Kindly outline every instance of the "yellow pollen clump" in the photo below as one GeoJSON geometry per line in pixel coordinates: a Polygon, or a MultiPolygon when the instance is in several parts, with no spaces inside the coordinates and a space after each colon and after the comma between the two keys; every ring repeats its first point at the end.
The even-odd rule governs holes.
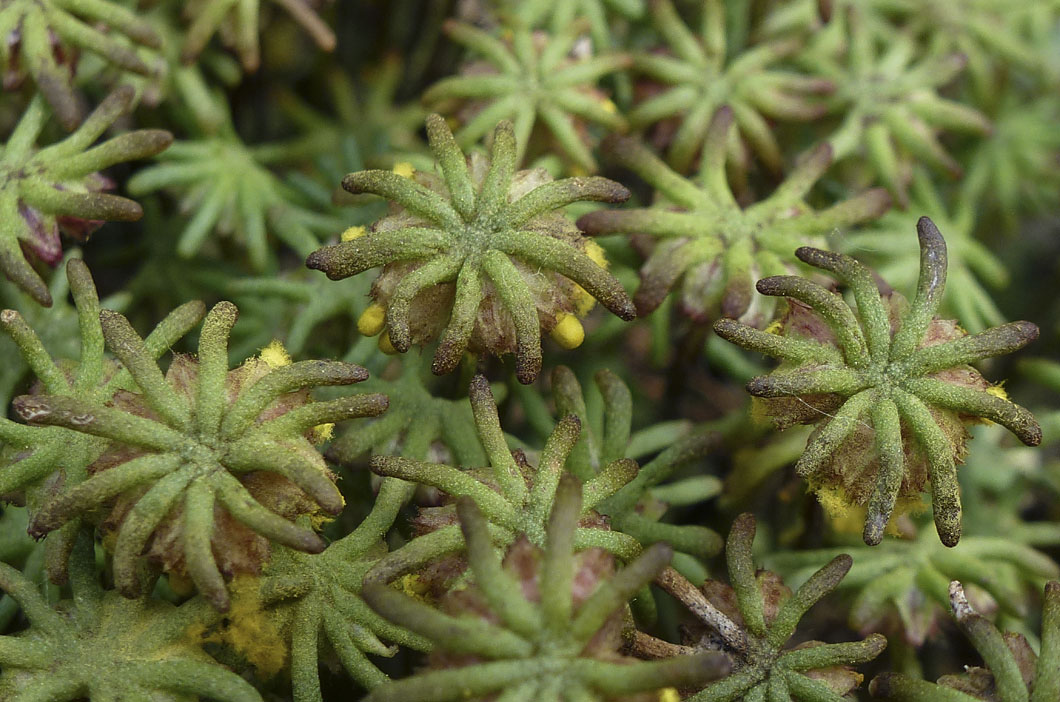
{"type": "Polygon", "coordinates": [[[335,520],[337,517],[326,513],[321,510],[318,510],[309,516],[311,526],[315,531],[319,532],[323,529],[325,525],[335,520]]]}
{"type": "Polygon", "coordinates": [[[188,630],[189,635],[198,635],[202,641],[226,644],[245,658],[264,677],[271,677],[283,669],[287,654],[287,644],[278,628],[262,609],[258,577],[251,575],[238,575],[230,582],[231,606],[226,618],[227,624],[207,636],[203,636],[201,631],[188,630]]]}
{"type": "Polygon", "coordinates": [[[340,236],[340,240],[343,242],[351,241],[365,235],[367,231],[363,225],[359,225],[355,226],[352,226],[346,229],[340,236]]]}
{"type": "Polygon", "coordinates": [[[607,269],[609,265],[604,249],[596,242],[590,239],[586,243],[586,248],[585,252],[587,256],[602,268],[607,269]]]}
{"type": "Polygon", "coordinates": [[[833,528],[840,533],[856,533],[860,532],[866,516],[866,508],[853,504],[842,489],[829,486],[817,486],[815,490],[816,496],[824,511],[831,521],[833,528]]]}
{"type": "Polygon", "coordinates": [[[573,315],[561,312],[557,316],[557,323],[551,331],[551,337],[561,346],[566,349],[575,349],[583,343],[585,336],[584,329],[578,318],[573,315]]]}
{"type": "Polygon", "coordinates": [[[374,336],[380,333],[383,329],[385,325],[385,316],[386,312],[384,307],[378,303],[371,303],[362,314],[358,320],[357,325],[358,332],[365,336],[374,336]]]}
{"type": "Polygon", "coordinates": [[[261,350],[259,357],[269,368],[274,369],[290,365],[292,361],[290,356],[282,344],[279,340],[274,340],[261,350]]]}
{"type": "MultiPolygon", "coordinates": [[[[572,299],[576,314],[580,317],[585,316],[594,307],[596,300],[585,290],[579,285],[575,285],[572,299]]],[[[585,254],[595,263],[602,268],[606,270],[609,265],[606,255],[602,247],[593,240],[586,240],[585,254]]]]}
{"type": "MultiPolygon", "coordinates": [[[[830,486],[817,486],[812,487],[832,527],[837,533],[854,534],[861,533],[867,516],[867,506],[855,504],[842,488],[830,486]]],[[[885,528],[885,534],[892,536],[902,536],[897,517],[906,514],[917,514],[924,511],[926,506],[919,495],[912,496],[900,496],[896,501],[892,516],[885,528]]]]}
{"type": "Polygon", "coordinates": [[[322,443],[331,439],[333,435],[335,424],[333,423],[326,423],[317,425],[312,428],[312,441],[315,443],[322,443]]]}
{"type": "Polygon", "coordinates": [[[392,169],[394,173],[405,178],[411,178],[415,171],[415,167],[409,162],[403,161],[395,164],[392,169]]]}
{"type": "Polygon", "coordinates": [[[607,112],[614,114],[618,112],[617,107],[614,102],[609,99],[604,99],[601,103],[601,107],[607,112]]]}
{"type": "Polygon", "coordinates": [[[681,698],[677,690],[672,687],[661,689],[659,692],[658,702],[680,702],[681,698]]]}
{"type": "Polygon", "coordinates": [[[429,602],[428,593],[429,587],[418,574],[406,574],[393,583],[393,587],[401,591],[406,595],[422,602],[429,602]]]}
{"type": "Polygon", "coordinates": [[[775,320],[767,326],[763,332],[774,335],[778,335],[781,333],[783,326],[782,322],[779,320],[775,320]]]}
{"type": "Polygon", "coordinates": [[[385,354],[390,355],[394,355],[398,353],[390,341],[389,334],[385,333],[379,336],[378,345],[379,350],[385,354]]]}
{"type": "MultiPolygon", "coordinates": [[[[1007,393],[1003,387],[1005,381],[1002,381],[995,385],[989,385],[985,390],[986,393],[1005,400],[1009,400],[1007,393]]],[[[971,419],[971,423],[986,425],[994,425],[993,421],[984,417],[975,417],[971,419]]]]}
{"type": "Polygon", "coordinates": [[[986,388],[985,392],[991,395],[998,397],[1002,399],[1008,399],[1008,395],[1003,386],[1003,382],[996,385],[992,385],[986,388]]]}

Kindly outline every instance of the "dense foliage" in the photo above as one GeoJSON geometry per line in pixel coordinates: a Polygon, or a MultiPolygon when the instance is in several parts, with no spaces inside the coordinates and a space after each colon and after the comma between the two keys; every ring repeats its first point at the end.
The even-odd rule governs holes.
{"type": "Polygon", "coordinates": [[[1060,702],[1060,3],[1056,0],[226,0],[0,0],[0,430],[0,699],[21,702],[347,700],[441,701],[1060,702]]]}

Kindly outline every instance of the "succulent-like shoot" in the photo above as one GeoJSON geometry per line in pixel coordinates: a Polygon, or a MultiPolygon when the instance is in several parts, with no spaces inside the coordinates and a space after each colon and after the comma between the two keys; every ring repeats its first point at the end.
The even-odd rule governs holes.
{"type": "Polygon", "coordinates": [[[712,476],[696,476],[677,483],[659,486],[675,471],[704,456],[716,443],[715,437],[705,434],[690,434],[688,423],[662,424],[632,433],[633,398],[627,385],[610,370],[601,370],[593,376],[603,405],[598,412],[590,411],[586,397],[574,373],[566,366],[558,366],[552,373],[552,390],[558,416],[577,416],[581,425],[581,435],[566,463],[567,470],[580,480],[589,481],[600,475],[618,470],[619,464],[635,462],[647,454],[658,453],[637,471],[635,477],[598,505],[596,510],[609,518],[611,527],[634,537],[644,546],[665,541],[677,552],[708,559],[721,551],[723,541],[717,533],[705,526],[668,524],[661,521],[668,507],[668,501],[658,498],[652,489],[662,487],[660,493],[688,504],[700,502],[720,488],[720,481],[712,476]]]}
{"type": "MultiPolygon", "coordinates": [[[[419,134],[428,111],[417,101],[402,102],[397,95],[403,86],[405,67],[400,55],[390,54],[380,62],[367,67],[356,85],[347,72],[336,67],[326,72],[321,78],[328,100],[329,111],[319,111],[292,91],[279,92],[277,101],[280,112],[293,123],[301,136],[280,147],[277,160],[311,159],[315,167],[311,174],[331,199],[333,190],[345,174],[365,168],[367,162],[377,165],[392,158],[399,162],[409,153],[418,153],[425,150],[419,134]]],[[[260,156],[277,147],[264,145],[255,149],[260,156]]],[[[307,176],[294,172],[290,177],[305,185],[307,176]]]]}
{"type": "MultiPolygon", "coordinates": [[[[142,217],[142,208],[134,201],[102,192],[113,187],[112,183],[98,172],[115,164],[153,155],[165,149],[172,142],[172,134],[162,130],[138,130],[122,134],[93,147],[93,143],[129,108],[133,97],[132,88],[119,88],[110,94],[74,132],[58,143],[38,149],[35,143],[47,120],[48,110],[40,95],[32,100],[8,139],[0,149],[0,271],[42,305],[49,306],[52,301],[47,286],[27,260],[23,247],[41,261],[53,265],[63,258],[59,230],[82,241],[105,220],[132,221],[142,217]]],[[[0,17],[9,10],[0,8],[0,17]]]]}
{"type": "Polygon", "coordinates": [[[277,360],[266,353],[229,372],[226,342],[239,312],[232,303],[220,302],[206,315],[196,357],[177,355],[164,377],[149,348],[122,315],[104,310],[99,314],[106,344],[132,376],[141,393],[122,391],[107,405],[57,393],[16,397],[15,412],[30,424],[58,427],[110,440],[108,450],[89,468],[90,478],[50,497],[34,515],[30,533],[44,535],[85,512],[112,506],[101,528],[112,537],[115,585],[122,594],[134,598],[141,590],[138,563],[142,553],[178,577],[188,577],[218,610],[229,606],[225,578],[239,572],[258,573],[273,541],[304,551],[321,551],[326,544],[313,532],[290,520],[319,509],[336,515],[344,505],[331,473],[310,439],[318,425],[378,414],[387,409],[384,395],[355,395],[319,402],[310,401],[309,388],[327,385],[347,385],[366,379],[367,371],[352,364],[324,361],[289,362],[285,355],[277,360]]]}
{"type": "MultiPolygon", "coordinates": [[[[862,546],[775,554],[768,559],[771,567],[803,580],[824,559],[849,552],[855,563],[837,591],[852,593],[848,619],[851,627],[864,634],[880,631],[902,637],[909,645],[918,647],[936,633],[949,608],[948,582],[957,577],[964,578],[984,608],[998,608],[1002,614],[1023,617],[1027,612],[1028,592],[1039,585],[1042,580],[1060,578],[1060,567],[1044,553],[1034,548],[1020,532],[1006,529],[1004,537],[967,535],[952,549],[941,545],[929,529],[920,529],[914,539],[888,540],[875,547],[862,546]]],[[[990,524],[984,531],[994,532],[995,526],[990,524]]]]}
{"type": "MultiPolygon", "coordinates": [[[[11,309],[17,312],[29,326],[37,331],[45,348],[58,358],[75,360],[80,354],[80,322],[76,305],[72,303],[72,297],[66,269],[69,260],[82,257],[81,250],[74,248],[67,251],[61,266],[64,273],[52,276],[47,288],[54,304],[50,307],[43,307],[22,291],[12,286],[0,285],[0,309],[11,309]]],[[[0,405],[7,406],[31,370],[12,339],[5,334],[0,334],[0,356],[6,360],[0,367],[0,405]]],[[[129,291],[119,291],[99,304],[121,311],[128,305],[133,296],[129,291]]]]}
{"type": "Polygon", "coordinates": [[[1017,68],[1039,76],[1048,70],[1046,57],[1050,49],[1036,43],[1034,28],[1037,23],[1055,21],[1057,14],[1056,3],[1026,3],[1016,0],[958,0],[939,6],[920,6],[916,3],[904,0],[896,3],[880,3],[883,9],[901,22],[902,27],[930,54],[958,53],[967,57],[970,74],[980,94],[996,92],[998,67],[1017,68]]]}
{"type": "Polygon", "coordinates": [[[198,597],[178,607],[160,599],[126,599],[114,591],[104,591],[98,584],[92,540],[83,532],[71,558],[71,599],[62,602],[54,609],[31,582],[8,565],[0,563],[0,588],[19,603],[30,627],[12,636],[0,636],[0,697],[11,702],[73,702],[83,700],[94,702],[119,699],[172,701],[205,698],[222,702],[261,702],[261,697],[248,682],[215,661],[190,640],[186,633],[193,627],[206,625],[220,616],[198,597]]]}
{"type": "MultiPolygon", "coordinates": [[[[570,414],[559,420],[540,453],[537,467],[532,466],[522,453],[510,451],[500,424],[496,403],[485,376],[475,376],[469,388],[470,401],[479,439],[488,456],[489,468],[470,470],[401,457],[375,455],[371,462],[372,470],[381,475],[412,481],[439,489],[453,501],[461,497],[473,498],[490,524],[494,540],[507,546],[523,535],[538,547],[545,543],[547,523],[562,476],[568,474],[566,463],[580,436],[581,424],[576,415],[570,414]]],[[[642,550],[639,542],[630,535],[608,529],[606,520],[595,511],[596,507],[636,476],[638,468],[634,460],[620,459],[611,463],[583,484],[579,524],[573,535],[575,549],[601,547],[628,562],[642,550]]],[[[450,503],[439,507],[421,508],[416,520],[422,534],[403,547],[385,556],[371,574],[370,579],[386,581],[463,548],[464,542],[457,524],[454,505],[450,503]]]]}
{"type": "Polygon", "coordinates": [[[680,123],[668,148],[667,161],[678,173],[685,173],[690,169],[708,132],[711,119],[721,107],[728,105],[733,112],[740,135],[767,167],[776,172],[783,170],[783,156],[767,119],[808,121],[825,115],[828,106],[819,97],[835,89],[829,80],[813,75],[775,68],[775,64],[796,51],[801,43],[797,40],[772,40],[732,55],[726,47],[726,8],[723,0],[709,0],[703,4],[703,14],[699,34],[694,34],[681,19],[670,0],[656,0],[652,5],[653,25],[670,50],[666,53],[643,53],[635,56],[633,70],[667,86],[665,90],[636,106],[629,114],[630,123],[639,128],[667,119],[680,118],[680,123]]]}
{"type": "MultiPolygon", "coordinates": [[[[508,1],[503,3],[502,17],[506,18],[514,14],[529,27],[546,27],[554,34],[562,34],[564,29],[578,23],[584,23],[586,33],[591,40],[595,52],[613,51],[625,45],[628,22],[640,20],[644,17],[646,9],[645,0],[570,0],[566,2],[557,2],[553,0],[521,0],[514,2],[508,1]]],[[[617,72],[609,76],[614,82],[616,99],[624,105],[629,102],[632,92],[630,78],[627,72],[617,72]]]]}
{"type": "Polygon", "coordinates": [[[270,259],[269,231],[303,257],[320,245],[316,233],[331,232],[346,225],[341,219],[311,212],[303,207],[299,195],[262,164],[229,124],[217,134],[192,141],[178,141],[160,158],[161,162],[138,172],[128,182],[128,191],[140,195],[164,189],[178,194],[181,209],[188,214],[194,212],[180,236],[176,251],[181,257],[190,258],[197,254],[213,232],[234,237],[245,247],[251,268],[259,272],[265,269],[270,259]]]}
{"type": "Polygon", "coordinates": [[[321,699],[318,669],[320,654],[318,640],[327,641],[350,676],[364,689],[371,689],[389,680],[365,654],[389,657],[397,653],[397,645],[387,645],[384,640],[420,651],[430,650],[429,641],[387,621],[370,609],[360,596],[364,575],[385,551],[383,540],[413,486],[400,480],[386,479],[382,484],[371,512],[353,531],[317,555],[278,547],[260,580],[259,593],[266,615],[283,627],[290,645],[290,667],[295,702],[308,702],[321,699]]]}
{"type": "Polygon", "coordinates": [[[516,146],[512,123],[503,121],[496,127],[488,160],[476,152],[466,159],[443,118],[434,114],[427,118],[428,137],[442,176],[417,171],[408,179],[392,171],[372,170],[348,174],[342,184],[351,193],[375,193],[397,204],[393,214],[375,223],[369,232],[312,253],[306,263],[336,281],[383,265],[373,287],[373,303],[358,323],[367,336],[382,332],[399,353],[442,336],[431,368],[439,375],[455,370],[467,349],[474,353],[516,354],[516,374],[522,384],[533,382],[541,369],[541,332],[552,332],[559,342],[571,348],[581,342],[582,330],[577,318],[587,313],[595,299],[624,320],[635,317],[633,305],[619,282],[607,272],[601,248],[583,236],[559,209],[577,201],[623,202],[630,194],[623,186],[602,177],[578,177],[553,181],[543,169],[516,171],[516,146]]]}
{"type": "Polygon", "coordinates": [[[498,692],[506,699],[640,700],[638,693],[668,687],[698,687],[728,672],[729,657],[716,651],[662,661],[637,661],[621,656],[621,619],[628,600],[652,580],[669,562],[673,551],[658,543],[616,573],[610,556],[597,548],[575,553],[582,489],[577,479],[566,475],[560,482],[548,521],[543,549],[522,538],[509,549],[503,562],[494,549],[490,522],[473,499],[462,497],[458,503],[459,522],[468,546],[468,558],[474,578],[472,586],[446,595],[440,611],[378,582],[365,583],[363,596],[381,615],[432,641],[434,647],[428,671],[374,689],[367,699],[371,702],[493,699],[498,692]]]}
{"type": "MultiPolygon", "coordinates": [[[[106,404],[130,380],[128,374],[104,358],[104,336],[100,323],[100,305],[95,285],[87,266],[78,258],[67,262],[66,274],[76,310],[80,355],[76,365],[69,359],[52,359],[38,335],[18,312],[9,308],[0,312],[0,328],[14,341],[19,353],[38,379],[38,393],[86,403],[93,406],[106,404]]],[[[0,451],[0,497],[26,502],[34,513],[48,497],[60,490],[80,483],[88,477],[89,467],[95,463],[108,447],[105,439],[60,427],[28,426],[0,417],[0,439],[5,444],[0,451]]],[[[169,315],[143,342],[151,359],[158,358],[201,319],[205,311],[201,302],[193,302],[182,306],[169,315]]],[[[66,561],[80,522],[74,519],[47,540],[49,577],[56,582],[65,582],[66,561]]]]}
{"type": "Polygon", "coordinates": [[[1060,203],[1060,175],[1055,166],[1060,156],[1060,134],[1054,127],[1060,119],[1060,97],[1048,93],[1035,96],[1028,100],[1012,92],[1004,92],[995,110],[991,112],[994,128],[991,138],[980,140],[969,153],[965,177],[961,183],[962,196],[971,202],[984,203],[990,211],[1001,217],[1009,234],[1018,231],[1018,222],[1025,214],[1046,212],[1060,203]]]}
{"type": "Polygon", "coordinates": [[[171,109],[167,113],[180,124],[207,133],[214,133],[224,125],[228,118],[227,103],[216,88],[233,89],[245,76],[237,59],[220,47],[207,49],[194,63],[186,64],[181,60],[181,45],[184,40],[184,28],[180,19],[181,7],[173,4],[158,3],[151,6],[138,8],[138,14],[161,38],[161,46],[155,48],[129,46],[151,70],[150,75],[143,76],[126,73],[118,77],[104,66],[84,65],[80,80],[89,84],[100,81],[132,85],[136,89],[139,107],[154,107],[164,103],[171,109]]]}
{"type": "Polygon", "coordinates": [[[429,88],[422,96],[427,105],[443,107],[456,101],[467,101],[464,110],[472,115],[456,133],[456,142],[466,150],[490,132],[500,120],[510,120],[514,125],[514,160],[517,164],[523,160],[534,126],[539,121],[548,129],[559,151],[573,164],[591,173],[597,168],[588,143],[586,124],[597,124],[609,130],[624,130],[627,124],[613,103],[595,85],[602,77],[629,66],[629,56],[610,52],[579,59],[571,59],[572,48],[585,27],[582,22],[574,21],[559,29],[554,36],[522,26],[510,28],[511,40],[507,43],[485,31],[464,23],[450,20],[443,26],[447,35],[482,59],[466,66],[462,74],[444,78],[429,88]]]}
{"type": "MultiPolygon", "coordinates": [[[[861,676],[851,667],[874,659],[886,647],[887,641],[881,634],[873,634],[860,641],[831,644],[811,641],[786,649],[801,619],[811,607],[835,589],[853,563],[849,556],[840,555],[818,570],[793,594],[776,575],[767,571],[756,571],[751,552],[755,531],[754,516],[745,512],[734,522],[725,546],[730,585],[708,580],[701,591],[672,570],[666,570],[657,582],[686,606],[690,612],[711,630],[684,650],[711,647],[716,636],[720,636],[724,650],[733,656],[735,662],[732,674],[688,698],[689,702],[720,702],[724,700],[758,700],[812,702],[828,702],[841,699],[860,684],[861,676]]],[[[642,640],[652,638],[639,634],[642,640]]]]}
{"type": "Polygon", "coordinates": [[[872,697],[900,702],[1051,702],[1060,698],[1060,580],[1046,582],[1042,609],[1041,646],[1037,655],[1021,633],[1002,633],[988,620],[976,612],[969,603],[960,582],[952,581],[949,588],[952,611],[959,627],[982,657],[986,668],[966,666],[964,674],[943,676],[936,684],[889,672],[874,678],[869,687],[872,697]]]}
{"type": "MultiPolygon", "coordinates": [[[[29,518],[27,510],[21,507],[7,505],[0,509],[0,562],[20,570],[25,578],[34,583],[41,583],[45,565],[45,544],[34,540],[26,534],[29,518]]],[[[20,604],[5,592],[0,598],[0,632],[5,632],[20,613],[20,604]]]]}
{"type": "Polygon", "coordinates": [[[609,23],[615,18],[622,17],[628,20],[641,19],[645,13],[645,0],[572,0],[571,2],[557,3],[552,0],[502,0],[501,5],[506,16],[514,14],[522,21],[531,26],[547,25],[556,28],[566,27],[571,22],[583,17],[589,24],[589,34],[596,46],[610,46],[617,43],[611,40],[612,31],[609,23]]]}
{"type": "Polygon", "coordinates": [[[837,85],[834,102],[837,110],[844,113],[841,124],[830,139],[838,162],[858,155],[868,164],[880,182],[892,192],[904,208],[906,204],[907,166],[912,159],[956,177],[962,174],[961,166],[939,141],[935,131],[944,129],[980,135],[990,133],[991,125],[986,116],[971,106],[939,96],[938,91],[957,76],[967,64],[967,58],[959,54],[933,54],[918,59],[917,44],[909,34],[889,32],[884,39],[874,34],[863,19],[860,8],[851,3],[848,13],[836,13],[831,22],[849,22],[849,34],[839,53],[819,52],[805,54],[804,60],[815,72],[832,80],[837,85]]]}
{"type": "MultiPolygon", "coordinates": [[[[219,31],[226,44],[232,47],[239,56],[244,68],[251,72],[256,71],[260,63],[259,30],[259,14],[262,0],[194,0],[185,6],[185,14],[190,20],[181,54],[182,61],[189,64],[195,61],[213,35],[219,31]]],[[[320,49],[327,51],[333,51],[337,42],[334,32],[316,13],[311,2],[307,0],[275,0],[310,36],[320,49]]]]}
{"type": "MultiPolygon", "coordinates": [[[[326,455],[339,463],[350,463],[365,455],[396,455],[423,461],[428,460],[465,466],[482,466],[487,464],[488,458],[477,436],[475,419],[467,398],[449,399],[433,395],[429,385],[430,375],[420,360],[408,355],[402,359],[401,375],[391,380],[380,377],[370,378],[365,387],[389,396],[390,404],[386,414],[370,423],[350,428],[333,441],[326,455]]],[[[507,387],[499,382],[490,392],[505,393],[507,387]]]]}
{"type": "Polygon", "coordinates": [[[996,290],[1004,288],[1009,282],[1009,272],[991,250],[974,237],[978,224],[978,201],[962,194],[948,203],[925,170],[917,168],[910,189],[911,200],[909,210],[891,210],[868,228],[843,236],[841,247],[845,253],[867,257],[881,277],[896,289],[907,290],[915,287],[918,255],[908,244],[908,232],[915,226],[919,213],[925,213],[946,235],[948,267],[947,278],[948,285],[940,303],[940,314],[957,319],[962,327],[974,333],[1003,323],[1004,317],[984,285],[996,290]]]}
{"type": "Polygon", "coordinates": [[[853,292],[857,312],[840,295],[804,278],[779,276],[763,279],[756,286],[761,294],[788,297],[790,309],[777,334],[763,332],[727,319],[714,324],[718,334],[737,345],[781,359],[781,365],[769,375],[753,378],[746,387],[753,396],[766,399],[766,409],[781,426],[800,423],[818,425],[795,469],[818,493],[848,504],[869,505],[863,537],[869,545],[879,544],[898,499],[916,496],[930,480],[935,526],[944,545],[955,546],[960,537],[961,502],[955,467],[965,456],[968,434],[964,424],[980,417],[1003,425],[1029,446],[1041,442],[1041,429],[1030,412],[1007,399],[999,387],[990,384],[969,363],[1018,350],[1038,336],[1038,328],[1030,322],[1014,322],[969,336],[953,322],[934,317],[945,289],[947,265],[946,242],[930,219],[923,217],[916,223],[921,250],[919,279],[914,300],[910,305],[896,292],[881,293],[871,271],[853,258],[803,246],[795,254],[803,261],[832,274],[853,292]]]}
{"type": "Polygon", "coordinates": [[[351,330],[348,341],[356,341],[357,336],[352,328],[369,303],[368,297],[370,282],[364,279],[358,279],[338,287],[325,278],[301,268],[279,276],[271,275],[238,278],[227,282],[224,289],[241,306],[258,306],[264,322],[270,322],[270,340],[280,334],[285,346],[291,354],[297,356],[309,347],[315,348],[327,323],[342,320],[351,330]],[[284,305],[280,309],[292,310],[287,314],[277,314],[277,305],[284,305]],[[289,319],[290,323],[279,324],[283,318],[289,319]]]}
{"type": "Polygon", "coordinates": [[[660,240],[641,270],[641,284],[634,298],[639,315],[654,311],[675,287],[680,308],[696,321],[705,322],[721,316],[742,319],[753,326],[765,326],[773,317],[773,305],[754,298],[754,280],[761,275],[778,275],[789,271],[797,262],[790,252],[808,241],[816,241],[833,230],[872,220],[888,209],[891,200],[883,189],[873,189],[817,212],[803,202],[806,195],[832,162],[832,150],[824,144],[807,155],[768,198],[742,209],[728,184],[725,170],[726,150],[733,124],[733,109],[724,106],[716,113],[707,133],[698,175],[687,179],[669,168],[642,143],[627,137],[610,137],[603,146],[610,160],[637,173],[662,195],[655,207],[643,209],[601,210],[580,217],[577,225],[590,234],[647,234],[660,240]]]}
{"type": "MultiPolygon", "coordinates": [[[[0,70],[4,73],[3,91],[15,90],[28,74],[64,128],[69,131],[75,129],[82,118],[81,100],[73,86],[79,49],[91,52],[123,71],[147,75],[150,70],[134,51],[117,38],[123,36],[138,44],[158,48],[162,43],[149,24],[130,9],[110,0],[5,0],[0,9],[0,70]]],[[[88,146],[98,133],[80,147],[88,146]]]]}

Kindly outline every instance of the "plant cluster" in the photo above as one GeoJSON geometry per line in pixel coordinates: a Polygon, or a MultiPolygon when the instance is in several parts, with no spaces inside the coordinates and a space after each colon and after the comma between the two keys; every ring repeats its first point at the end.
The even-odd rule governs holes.
{"type": "Polygon", "coordinates": [[[114,701],[693,702],[1060,702],[1060,306],[1060,51],[1060,2],[1012,0],[391,0],[190,0],[0,0],[0,538],[0,699],[16,702],[114,701]]]}

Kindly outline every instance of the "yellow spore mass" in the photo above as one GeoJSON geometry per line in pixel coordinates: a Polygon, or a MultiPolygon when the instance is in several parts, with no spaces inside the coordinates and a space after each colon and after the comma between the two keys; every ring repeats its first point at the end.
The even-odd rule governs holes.
{"type": "Polygon", "coordinates": [[[367,307],[358,320],[357,327],[359,333],[365,336],[374,336],[380,333],[383,329],[385,325],[385,318],[386,312],[384,307],[377,303],[372,303],[367,307]]]}
{"type": "Polygon", "coordinates": [[[681,698],[676,688],[668,687],[670,688],[665,688],[659,691],[658,702],[680,702],[681,698]]]}
{"type": "Polygon", "coordinates": [[[340,240],[344,242],[351,241],[365,235],[367,231],[365,227],[361,225],[353,226],[346,229],[340,236],[340,240]]]}
{"type": "Polygon", "coordinates": [[[394,347],[391,342],[388,334],[381,334],[377,344],[380,351],[388,355],[395,355],[399,352],[394,347]]]}
{"type": "MultiPolygon", "coordinates": [[[[574,285],[574,292],[572,297],[576,314],[580,317],[584,317],[592,309],[596,302],[595,298],[586,291],[580,285],[574,285]]],[[[585,252],[587,256],[599,266],[605,270],[610,266],[602,247],[594,241],[587,239],[585,252]]]]}
{"type": "Polygon", "coordinates": [[[333,435],[335,424],[333,423],[323,423],[312,428],[312,439],[314,443],[322,443],[331,439],[333,435]]]}
{"type": "Polygon", "coordinates": [[[269,367],[274,369],[290,365],[292,361],[290,356],[283,345],[279,340],[274,340],[261,350],[259,357],[262,361],[266,363],[269,367]]]}
{"type": "Polygon", "coordinates": [[[583,343],[585,336],[584,329],[578,318],[573,315],[564,313],[557,314],[557,323],[551,331],[552,338],[561,346],[566,349],[575,349],[583,343]]]}
{"type": "Polygon", "coordinates": [[[264,677],[271,677],[283,669],[287,656],[287,643],[278,628],[263,610],[259,587],[259,577],[251,575],[238,575],[230,582],[231,606],[226,618],[227,624],[205,636],[201,630],[189,630],[188,635],[197,637],[202,642],[220,643],[229,646],[244,658],[264,677]]]}
{"type": "Polygon", "coordinates": [[[393,172],[405,178],[411,178],[415,171],[414,166],[409,162],[402,161],[395,164],[392,169],[393,172]]]}

